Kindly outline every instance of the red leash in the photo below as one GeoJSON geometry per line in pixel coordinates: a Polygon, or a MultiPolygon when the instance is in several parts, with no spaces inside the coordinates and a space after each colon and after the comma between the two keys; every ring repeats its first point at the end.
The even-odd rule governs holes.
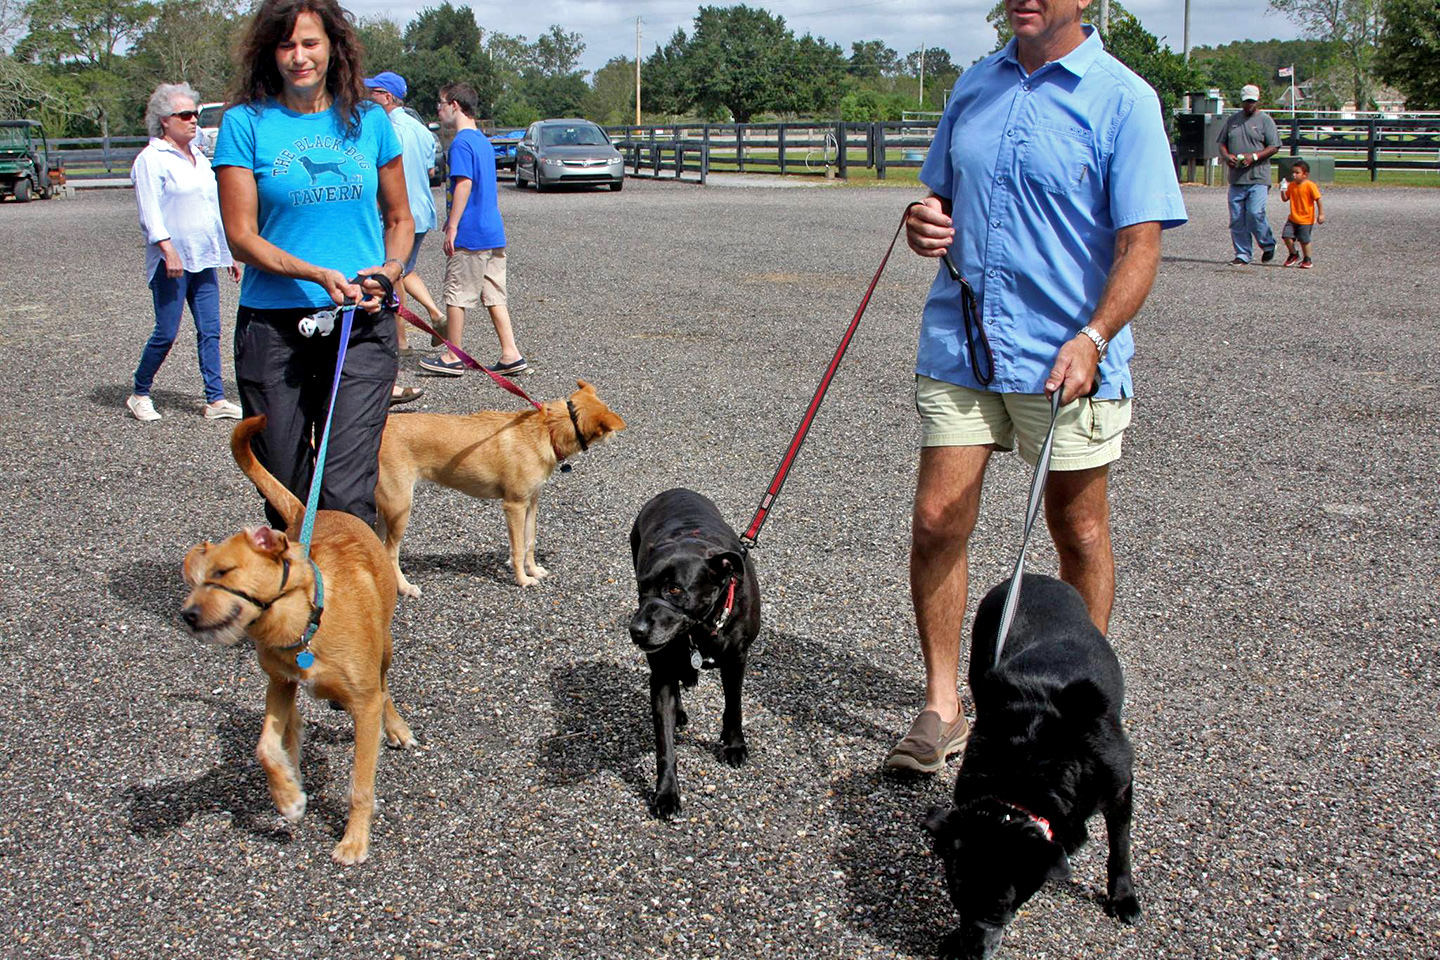
{"type": "Polygon", "coordinates": [[[463,364],[485,373],[504,389],[528,402],[538,410],[543,410],[543,406],[532,399],[525,391],[508,379],[483,366],[458,347],[439,334],[428,324],[404,306],[399,306],[397,310],[399,315],[409,323],[442,342],[463,364]]]}
{"type": "Polygon", "coordinates": [[[913,203],[906,207],[899,226],[866,291],[817,389],[747,530],[740,538],[742,544],[747,550],[754,547],[759,534],[795,460],[829,387],[831,381],[848,347],[908,218],[908,212],[913,203]]]}

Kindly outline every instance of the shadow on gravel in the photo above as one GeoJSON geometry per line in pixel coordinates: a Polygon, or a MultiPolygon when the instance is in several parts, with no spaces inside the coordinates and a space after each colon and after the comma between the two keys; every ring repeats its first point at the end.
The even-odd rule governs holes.
{"type": "MultiPolygon", "coordinates": [[[[426,586],[425,579],[435,574],[442,576],[482,576],[512,586],[515,582],[514,575],[508,563],[509,553],[507,548],[488,552],[411,554],[402,551],[400,561],[407,578],[423,590],[426,586]]],[[[543,566],[547,559],[542,551],[537,551],[536,560],[543,566]]]]}
{"type": "Polygon", "coordinates": [[[895,779],[876,770],[852,773],[831,781],[839,814],[849,839],[836,852],[835,858],[844,871],[852,906],[846,923],[867,935],[918,956],[933,956],[940,942],[958,920],[946,888],[941,864],[930,852],[930,839],[922,825],[926,810],[944,800],[953,781],[954,765],[937,778],[895,779]]]}
{"type": "Polygon", "coordinates": [[[188,591],[182,576],[183,552],[178,551],[173,558],[130,561],[115,568],[110,573],[108,585],[110,594],[130,607],[151,615],[164,624],[180,627],[179,614],[188,591]]]}
{"type": "Polygon", "coordinates": [[[610,662],[594,660],[551,671],[550,685],[559,731],[541,742],[540,763],[552,784],[567,785],[585,781],[601,770],[609,770],[633,789],[639,798],[649,798],[651,777],[639,761],[655,749],[649,718],[648,676],[645,671],[623,667],[610,662]]]}
{"type": "MultiPolygon", "coordinates": [[[[264,720],[263,711],[242,709],[230,703],[206,697],[182,697],[177,699],[206,704],[218,713],[218,732],[223,758],[212,770],[198,777],[132,787],[125,791],[130,806],[130,829],[135,834],[148,837],[166,834],[184,825],[195,816],[212,813],[229,814],[235,827],[254,836],[279,843],[290,843],[293,829],[283,824],[271,800],[267,779],[253,752],[264,720]]],[[[310,798],[306,819],[319,818],[325,829],[337,838],[342,835],[349,812],[322,796],[316,788],[329,780],[329,763],[323,752],[313,748],[317,744],[351,744],[349,732],[331,726],[308,723],[305,729],[306,750],[302,751],[302,778],[310,798]]]]}
{"type": "MultiPolygon", "coordinates": [[[[181,391],[153,388],[150,395],[155,406],[162,416],[175,412],[200,413],[203,405],[203,397],[181,391]]],[[[103,384],[93,388],[90,393],[90,401],[94,406],[121,414],[133,421],[125,406],[125,402],[132,393],[132,386],[128,384],[103,384]]],[[[227,383],[228,396],[234,398],[236,393],[232,385],[227,383]]]]}

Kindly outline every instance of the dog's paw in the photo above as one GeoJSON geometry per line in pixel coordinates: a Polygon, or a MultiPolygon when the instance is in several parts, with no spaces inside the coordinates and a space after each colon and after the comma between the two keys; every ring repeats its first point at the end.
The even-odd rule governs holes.
{"type": "Polygon", "coordinates": [[[526,574],[517,572],[516,577],[517,584],[522,587],[527,587],[536,585],[541,581],[526,574]]]}
{"type": "Polygon", "coordinates": [[[306,811],[308,797],[306,793],[298,792],[298,799],[283,807],[279,811],[283,818],[291,823],[297,823],[302,819],[306,811]]]}
{"type": "Polygon", "coordinates": [[[401,580],[397,585],[398,591],[402,596],[413,599],[420,598],[422,594],[421,588],[405,580],[401,580]]]}
{"type": "Polygon", "coordinates": [[[528,566],[528,571],[534,578],[543,578],[549,575],[549,571],[544,567],[532,562],[528,566]]]}
{"type": "Polygon", "coordinates": [[[742,740],[737,743],[725,745],[722,750],[723,759],[730,767],[741,767],[748,761],[748,745],[742,740]]]}
{"type": "Polygon", "coordinates": [[[362,863],[368,858],[368,838],[363,840],[345,838],[332,850],[332,859],[344,865],[354,865],[362,863]]]}
{"type": "Polygon", "coordinates": [[[674,728],[677,732],[683,730],[688,726],[689,720],[687,712],[683,709],[677,707],[675,714],[675,721],[674,728]]]}
{"type": "Polygon", "coordinates": [[[419,743],[410,730],[406,729],[396,731],[386,728],[386,741],[389,748],[405,750],[418,747],[419,743]]]}
{"type": "Polygon", "coordinates": [[[681,811],[681,801],[678,793],[657,793],[652,804],[652,808],[655,816],[660,819],[665,820],[673,819],[681,811]]]}
{"type": "Polygon", "coordinates": [[[1125,924],[1132,925],[1138,920],[1142,911],[1137,899],[1133,894],[1116,899],[1107,898],[1105,902],[1105,909],[1107,914],[1125,924]]]}

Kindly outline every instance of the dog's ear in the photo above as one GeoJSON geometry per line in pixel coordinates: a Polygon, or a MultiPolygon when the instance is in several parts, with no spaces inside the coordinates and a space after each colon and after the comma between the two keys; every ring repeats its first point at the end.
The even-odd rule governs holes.
{"type": "Polygon", "coordinates": [[[591,394],[596,394],[595,388],[589,383],[585,381],[576,379],[577,387],[583,392],[587,392],[591,394]]]}
{"type": "Polygon", "coordinates": [[[602,413],[598,419],[598,424],[602,436],[606,434],[617,432],[626,429],[626,423],[620,416],[611,411],[607,408],[602,413]]]}
{"type": "Polygon", "coordinates": [[[744,560],[741,554],[733,551],[722,551],[712,554],[708,559],[708,563],[711,569],[719,576],[729,576],[744,577],[744,560]]]}
{"type": "Polygon", "coordinates": [[[194,546],[187,552],[182,565],[182,574],[186,584],[193,588],[204,580],[205,558],[211,545],[208,540],[194,546]]]}
{"type": "Polygon", "coordinates": [[[1071,865],[1065,850],[1059,843],[1045,839],[1043,834],[1037,825],[1030,824],[1036,840],[1043,845],[1043,852],[1046,880],[1059,881],[1068,879],[1072,873],[1071,865]]]}
{"type": "Polygon", "coordinates": [[[943,835],[955,807],[944,804],[931,806],[925,817],[923,823],[926,830],[934,837],[938,839],[943,835]]]}
{"type": "Polygon", "coordinates": [[[252,548],[261,553],[276,558],[282,555],[288,547],[288,539],[284,533],[275,530],[267,526],[246,527],[247,538],[252,548]]]}
{"type": "Polygon", "coordinates": [[[1075,680],[1054,694],[1054,704],[1067,725],[1072,725],[1077,721],[1091,720],[1104,714],[1109,706],[1107,696],[1093,680],[1087,678],[1075,680]]]}

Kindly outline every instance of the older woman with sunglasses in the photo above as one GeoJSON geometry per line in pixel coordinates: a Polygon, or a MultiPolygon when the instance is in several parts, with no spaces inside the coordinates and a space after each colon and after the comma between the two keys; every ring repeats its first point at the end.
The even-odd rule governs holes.
{"type": "Polygon", "coordinates": [[[152,293],[156,322],[133,377],[133,394],[126,400],[126,407],[138,421],[161,420],[150,395],[155,375],[173,345],[187,302],[196,326],[198,351],[206,402],[203,415],[208,419],[239,418],[241,408],[224,397],[219,348],[220,324],[217,268],[226,268],[233,281],[241,277],[227,246],[221,221],[216,180],[210,164],[196,142],[198,94],[184,83],[159,85],[149,99],[145,118],[151,140],[134,161],[131,174],[141,227],[146,237],[146,273],[152,293]]]}

